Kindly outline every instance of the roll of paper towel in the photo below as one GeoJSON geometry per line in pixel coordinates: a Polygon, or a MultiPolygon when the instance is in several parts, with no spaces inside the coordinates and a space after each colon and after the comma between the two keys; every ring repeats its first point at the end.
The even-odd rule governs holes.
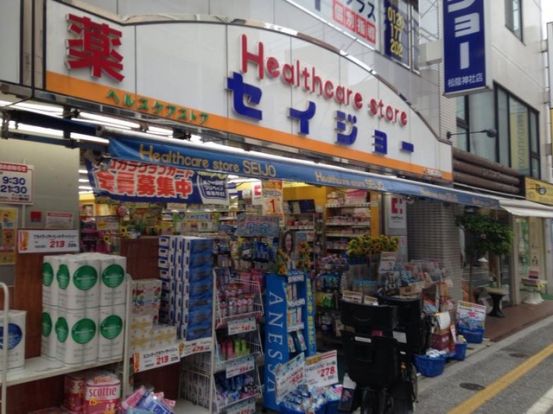
{"type": "Polygon", "coordinates": [[[75,311],[73,310],[60,310],[54,327],[56,335],[56,358],[61,362],[68,364],[83,364],[97,361],[98,355],[98,326],[99,308],[87,308],[75,311]]]}
{"type": "Polygon", "coordinates": [[[101,260],[95,254],[82,254],[78,255],[69,255],[63,256],[58,268],[56,275],[58,286],[58,304],[60,308],[74,310],[78,310],[86,308],[97,308],[99,305],[99,294],[100,288],[99,277],[101,260]]]}
{"type": "Polygon", "coordinates": [[[55,330],[54,329],[54,325],[57,320],[58,316],[58,308],[53,306],[43,305],[43,309],[41,317],[42,330],[41,343],[41,356],[51,359],[56,359],[56,343],[57,343],[55,330]]]}
{"type": "MultiPolygon", "coordinates": [[[[8,324],[8,368],[11,369],[21,368],[24,366],[25,358],[25,334],[26,330],[25,326],[26,316],[26,311],[20,310],[10,310],[8,314],[9,323],[8,324]]],[[[0,349],[2,349],[5,344],[5,335],[2,323],[4,315],[4,311],[0,311],[0,349]]],[[[0,369],[3,369],[3,364],[0,358],[0,369]]]]}
{"type": "Polygon", "coordinates": [[[99,319],[98,360],[102,361],[117,358],[121,358],[123,353],[125,318],[125,305],[115,305],[113,306],[101,307],[99,311],[99,319]]]}

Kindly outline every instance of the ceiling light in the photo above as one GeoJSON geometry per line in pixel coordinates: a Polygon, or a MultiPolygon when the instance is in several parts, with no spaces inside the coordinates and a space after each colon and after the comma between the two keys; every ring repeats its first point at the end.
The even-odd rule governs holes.
{"type": "Polygon", "coordinates": [[[88,174],[88,171],[85,169],[80,169],[78,170],[79,174],[88,174]]]}
{"type": "Polygon", "coordinates": [[[139,123],[122,120],[115,118],[94,114],[95,113],[80,112],[79,117],[84,119],[112,125],[119,127],[132,129],[136,129],[140,128],[139,123]]]}
{"type": "Polygon", "coordinates": [[[172,136],[173,132],[173,130],[172,129],[164,128],[153,126],[148,126],[147,132],[153,134],[165,136],[169,137],[172,136]]]}
{"type": "Polygon", "coordinates": [[[78,182],[87,183],[90,181],[87,179],[79,179],[78,182]]]}
{"type": "Polygon", "coordinates": [[[71,136],[73,139],[77,139],[81,141],[93,142],[107,145],[109,144],[109,140],[107,139],[93,136],[75,133],[72,133],[71,136]]]}
{"type": "Polygon", "coordinates": [[[78,186],[78,189],[81,190],[85,190],[92,191],[93,189],[92,187],[88,186],[78,186]]]}

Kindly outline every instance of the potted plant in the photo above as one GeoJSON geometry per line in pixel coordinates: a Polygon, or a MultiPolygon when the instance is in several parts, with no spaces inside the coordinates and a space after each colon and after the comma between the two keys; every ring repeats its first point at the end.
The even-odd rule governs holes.
{"type": "MultiPolygon", "coordinates": [[[[489,216],[475,213],[467,213],[456,217],[456,224],[465,231],[465,251],[469,264],[469,286],[468,288],[469,298],[472,298],[473,267],[475,260],[489,254],[498,256],[510,253],[512,242],[512,231],[509,226],[501,223],[489,216]]],[[[500,276],[498,275],[498,285],[500,282],[500,276]]]]}
{"type": "Polygon", "coordinates": [[[396,252],[399,246],[399,242],[397,238],[384,235],[373,237],[369,234],[365,234],[354,238],[349,242],[347,252],[349,257],[353,262],[372,263],[378,263],[381,252],[396,252]]]}

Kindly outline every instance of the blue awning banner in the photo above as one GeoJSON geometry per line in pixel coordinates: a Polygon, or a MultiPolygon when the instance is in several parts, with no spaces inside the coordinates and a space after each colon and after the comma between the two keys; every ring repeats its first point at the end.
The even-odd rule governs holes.
{"type": "Polygon", "coordinates": [[[172,140],[156,140],[138,137],[110,137],[109,154],[117,158],[202,171],[209,171],[262,179],[278,179],[294,181],[317,185],[362,189],[399,194],[479,207],[498,208],[500,203],[494,198],[440,186],[393,177],[307,162],[287,159],[270,155],[265,157],[244,152],[240,150],[224,149],[172,140]]]}

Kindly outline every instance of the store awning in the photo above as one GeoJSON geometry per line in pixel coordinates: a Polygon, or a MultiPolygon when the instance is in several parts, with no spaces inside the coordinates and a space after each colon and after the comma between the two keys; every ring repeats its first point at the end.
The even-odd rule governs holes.
{"type": "Polygon", "coordinates": [[[507,211],[511,214],[516,216],[531,217],[553,218],[553,207],[549,207],[541,204],[536,203],[526,200],[519,199],[515,199],[499,198],[499,203],[501,208],[507,211]]]}
{"type": "Polygon", "coordinates": [[[403,179],[396,177],[364,172],[335,166],[320,164],[313,162],[251,152],[216,144],[195,144],[172,139],[110,136],[109,152],[112,157],[129,160],[168,165],[200,170],[207,170],[261,179],[279,179],[303,182],[310,184],[372,190],[431,199],[447,202],[489,208],[499,208],[499,203],[495,198],[441,186],[403,179]]]}
{"type": "MultiPolygon", "coordinates": [[[[173,139],[156,137],[146,134],[103,128],[99,129],[97,125],[88,122],[64,119],[26,111],[10,110],[3,111],[3,115],[16,122],[91,136],[99,135],[104,138],[109,138],[107,151],[111,157],[127,160],[198,170],[232,174],[260,179],[278,179],[303,182],[314,185],[363,189],[436,200],[444,202],[489,208],[499,208],[498,198],[466,191],[385,175],[371,173],[335,166],[316,163],[312,161],[294,159],[255,152],[208,142],[199,144],[173,139]]],[[[28,134],[19,134],[10,131],[7,136],[42,142],[41,137],[28,134]]],[[[81,142],[65,139],[54,139],[47,142],[68,146],[79,146],[81,142]]]]}

